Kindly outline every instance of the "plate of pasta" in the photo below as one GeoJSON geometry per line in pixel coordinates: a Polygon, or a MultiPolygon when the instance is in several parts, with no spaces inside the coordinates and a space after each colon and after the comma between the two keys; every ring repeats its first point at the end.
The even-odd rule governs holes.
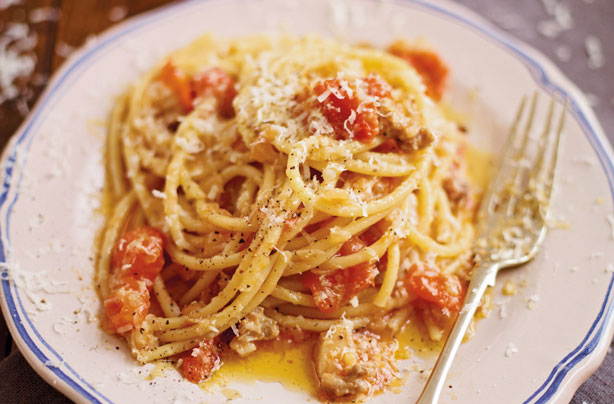
{"type": "Polygon", "coordinates": [[[35,110],[4,152],[1,206],[2,310],[21,352],[43,378],[76,402],[297,402],[411,402],[417,398],[462,303],[471,274],[477,209],[520,98],[535,91],[569,106],[551,231],[542,252],[531,265],[501,275],[483,300],[450,375],[442,402],[564,403],[602,361],[613,332],[614,233],[612,152],[584,97],[545,57],[505,36],[463,8],[447,2],[395,1],[209,1],[172,5],[118,25],[76,55],[58,72],[35,110]]]}

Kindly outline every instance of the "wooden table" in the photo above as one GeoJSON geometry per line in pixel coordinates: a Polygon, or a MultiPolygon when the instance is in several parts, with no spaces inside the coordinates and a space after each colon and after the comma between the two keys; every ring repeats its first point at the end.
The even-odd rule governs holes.
{"type": "MultiPolygon", "coordinates": [[[[28,54],[36,58],[36,66],[31,75],[18,80],[20,95],[16,100],[0,104],[0,150],[17,129],[44,88],[48,78],[62,63],[71,50],[84,44],[90,36],[95,35],[120,20],[170,2],[166,0],[112,0],[108,1],[78,0],[16,0],[18,4],[0,11],[0,33],[6,30],[10,23],[26,23],[30,33],[35,33],[37,39],[36,44],[28,54]]],[[[596,109],[604,128],[610,131],[610,139],[614,140],[614,65],[614,50],[609,42],[614,38],[614,0],[594,0],[596,4],[588,0],[576,0],[571,9],[575,16],[581,15],[579,29],[591,29],[600,33],[607,46],[606,52],[607,64],[601,71],[590,72],[578,62],[564,64],[560,52],[561,45],[555,43],[553,38],[541,37],[522,25],[539,23],[538,19],[544,17],[544,11],[540,2],[534,0],[500,1],[484,0],[460,0],[464,3],[543,51],[554,60],[558,57],[561,67],[577,83],[602,99],[596,109]],[[516,27],[511,26],[512,18],[505,20],[502,16],[520,16],[516,27]]],[[[14,348],[4,321],[0,318],[0,358],[8,356],[14,348]]],[[[577,32],[563,32],[564,45],[576,52],[574,57],[578,58],[577,49],[581,49],[584,37],[577,32]]],[[[579,392],[571,403],[583,403],[580,397],[590,397],[591,383],[605,383],[598,378],[612,377],[611,373],[604,373],[604,365],[600,373],[590,379],[583,387],[588,393],[579,392]]],[[[591,404],[606,404],[606,401],[591,401],[591,404]]],[[[607,360],[614,363],[611,353],[607,360]]],[[[44,383],[41,379],[34,383],[44,383]]]]}

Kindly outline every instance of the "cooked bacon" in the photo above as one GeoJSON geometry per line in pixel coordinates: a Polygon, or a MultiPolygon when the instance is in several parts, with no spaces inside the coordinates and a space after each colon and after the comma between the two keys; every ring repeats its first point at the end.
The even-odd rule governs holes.
{"type": "Polygon", "coordinates": [[[392,342],[382,341],[379,336],[368,331],[353,331],[352,324],[349,320],[341,320],[330,328],[327,332],[321,333],[315,350],[315,363],[316,373],[320,381],[323,391],[333,398],[342,398],[347,401],[357,398],[368,396],[381,389],[393,380],[395,373],[393,361],[396,343],[392,342]]]}
{"type": "Polygon", "coordinates": [[[257,350],[255,341],[269,340],[277,337],[280,331],[276,321],[266,316],[262,307],[258,307],[243,319],[239,322],[238,331],[238,335],[230,342],[230,346],[240,357],[245,357],[257,350]]]}

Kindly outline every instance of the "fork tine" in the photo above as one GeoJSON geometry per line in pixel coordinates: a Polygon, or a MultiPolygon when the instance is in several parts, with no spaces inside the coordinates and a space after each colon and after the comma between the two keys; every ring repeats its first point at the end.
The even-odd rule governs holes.
{"type": "MultiPolygon", "coordinates": [[[[527,97],[523,96],[517,111],[509,134],[505,142],[502,155],[496,173],[496,177],[491,180],[491,184],[502,184],[506,175],[503,173],[505,165],[511,161],[512,153],[514,149],[513,145],[515,144],[520,135],[518,127],[526,105],[527,97]]],[[[485,217],[493,211],[496,202],[494,196],[499,193],[500,189],[494,189],[498,187],[489,187],[483,197],[483,201],[480,208],[479,215],[481,217],[485,217]]]]}
{"type": "Polygon", "coordinates": [[[549,107],[546,121],[542,132],[539,139],[538,150],[536,156],[534,165],[531,171],[531,179],[542,179],[537,175],[541,173],[544,166],[544,158],[546,151],[548,147],[552,141],[551,139],[552,135],[550,134],[553,118],[554,109],[555,103],[555,98],[552,96],[549,107]]]}
{"type": "Polygon", "coordinates": [[[542,191],[538,194],[542,203],[548,204],[551,198],[553,185],[555,176],[560,143],[561,136],[567,114],[568,102],[566,98],[556,130],[549,135],[548,139],[548,143],[552,143],[551,148],[550,155],[548,160],[544,159],[540,165],[539,169],[534,178],[537,178],[537,184],[542,184],[542,191]]]}
{"type": "Polygon", "coordinates": [[[523,159],[525,159],[527,155],[527,149],[530,139],[530,135],[537,106],[538,95],[536,91],[533,95],[528,119],[525,125],[524,132],[522,136],[522,142],[513,159],[511,162],[513,163],[512,171],[509,176],[513,179],[508,182],[509,200],[503,211],[508,216],[512,216],[518,200],[518,188],[523,178],[530,169],[524,163],[523,159]]]}

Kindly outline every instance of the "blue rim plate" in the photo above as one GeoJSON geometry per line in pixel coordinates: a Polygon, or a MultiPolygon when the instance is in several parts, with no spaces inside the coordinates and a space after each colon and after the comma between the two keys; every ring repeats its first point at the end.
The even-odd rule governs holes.
{"type": "MultiPolygon", "coordinates": [[[[102,118],[107,114],[113,97],[146,66],[163,54],[205,31],[219,32],[225,37],[281,28],[286,32],[340,35],[353,40],[373,39],[377,43],[386,43],[399,36],[425,36],[434,43],[458,74],[453,85],[459,95],[479,86],[477,110],[499,116],[490,123],[475,123],[478,130],[489,131],[504,127],[500,122],[509,122],[521,92],[533,88],[569,101],[570,128],[566,141],[568,149],[583,150],[596,162],[579,168],[571,163],[566,164],[569,172],[579,172],[578,176],[564,178],[561,195],[588,174],[601,178],[586,186],[586,194],[607,199],[600,206],[591,208],[594,213],[610,212],[614,194],[614,166],[611,149],[594,115],[580,91],[543,55],[503,33],[472,12],[450,2],[410,0],[339,2],[284,2],[280,0],[232,1],[211,0],[185,2],[152,11],[117,25],[99,37],[94,44],[79,51],[57,72],[27,120],[12,138],[2,157],[2,189],[0,195],[0,262],[6,263],[2,272],[1,301],[3,313],[18,347],[33,368],[49,383],[76,402],[123,402],[108,378],[103,384],[86,365],[75,358],[86,345],[74,344],[75,353],[67,349],[49,317],[37,311],[29,293],[15,283],[15,273],[7,270],[26,249],[23,217],[34,214],[32,206],[39,206],[42,213],[60,195],[42,189],[38,202],[24,195],[24,176],[45,177],[40,171],[44,132],[71,103],[83,103],[85,99],[76,99],[83,84],[100,74],[100,68],[108,65],[109,74],[118,76],[113,90],[106,89],[102,78],[97,91],[109,102],[101,104],[102,118]],[[145,61],[115,61],[120,55],[132,53],[134,49],[148,53],[145,61]],[[480,47],[489,61],[482,71],[473,67],[480,47]],[[235,16],[234,23],[226,22],[229,15],[235,16]],[[505,84],[510,80],[517,80],[519,84],[505,84]],[[195,27],[199,17],[204,23],[195,27]]],[[[613,334],[614,274],[605,273],[601,264],[613,259],[608,251],[590,254],[593,243],[607,245],[608,241],[593,242],[588,236],[584,251],[569,257],[559,248],[585,230],[573,226],[569,233],[554,231],[546,247],[549,255],[561,255],[559,261],[544,256],[521,274],[528,282],[526,296],[538,291],[543,296],[534,310],[526,309],[526,299],[518,298],[506,303],[513,312],[509,319],[488,319],[479,325],[477,337],[469,343],[451,377],[455,384],[454,397],[475,402],[488,402],[489,390],[500,390],[504,396],[512,384],[517,394],[510,402],[539,403],[568,402],[576,389],[602,362],[613,334]],[[569,321],[577,330],[566,329],[552,309],[557,304],[548,300],[552,291],[544,285],[567,284],[578,281],[576,270],[560,269],[560,262],[588,262],[585,277],[591,280],[577,292],[591,297],[583,311],[569,315],[569,321]],[[510,369],[510,379],[482,376],[487,366],[510,369]],[[522,323],[537,324],[551,325],[544,333],[519,332],[522,323]],[[513,358],[506,358],[500,350],[512,342],[522,348],[513,358]],[[555,342],[551,346],[535,336],[542,333],[555,342]],[[542,356],[529,353],[542,351],[550,353],[542,356]],[[535,338],[535,348],[528,342],[535,338]],[[558,336],[552,329],[561,329],[558,336]]],[[[64,122],[63,141],[80,142],[74,132],[87,125],[87,117],[77,115],[64,122]]],[[[102,373],[116,364],[123,369],[132,366],[123,347],[120,352],[100,350],[99,357],[115,354],[113,365],[100,361],[102,373]]],[[[73,169],[61,173],[59,181],[84,182],[87,176],[73,176],[76,167],[87,162],[80,160],[73,169]]],[[[102,139],[94,137],[83,144],[99,146],[84,152],[86,160],[101,153],[102,139]]],[[[62,229],[47,228],[33,245],[44,246],[52,234],[62,234],[62,229]]],[[[171,381],[157,397],[164,400],[177,399],[171,381]]],[[[68,300],[58,299],[59,304],[47,312],[61,319],[68,300]]],[[[66,210],[65,215],[96,215],[93,208],[83,210],[80,206],[66,210]]],[[[407,397],[414,397],[422,379],[409,382],[407,397]]],[[[100,161],[95,161],[91,173],[100,184],[102,171],[100,161]]],[[[83,326],[91,335],[102,334],[93,322],[83,326]]],[[[47,272],[44,262],[30,253],[28,259],[47,272]]],[[[114,340],[101,335],[95,344],[117,344],[114,340]]],[[[86,280],[91,278],[94,266],[90,263],[84,270],[86,280]]],[[[580,210],[590,202],[586,199],[576,201],[580,210]]],[[[62,183],[70,193],[83,191],[62,183]]],[[[249,401],[251,390],[247,389],[241,399],[249,401]]],[[[391,402],[385,395],[375,398],[379,402],[391,402]]],[[[89,241],[93,240],[95,231],[90,228],[89,241]]],[[[57,274],[65,274],[68,269],[60,267],[57,274]]],[[[69,257],[64,266],[74,266],[69,257]]],[[[79,341],[81,333],[69,336],[79,341]]],[[[571,298],[570,307],[579,303],[571,298]]],[[[606,222],[602,234],[608,235],[606,222]]],[[[271,393],[283,396],[283,390],[271,393]]]]}

